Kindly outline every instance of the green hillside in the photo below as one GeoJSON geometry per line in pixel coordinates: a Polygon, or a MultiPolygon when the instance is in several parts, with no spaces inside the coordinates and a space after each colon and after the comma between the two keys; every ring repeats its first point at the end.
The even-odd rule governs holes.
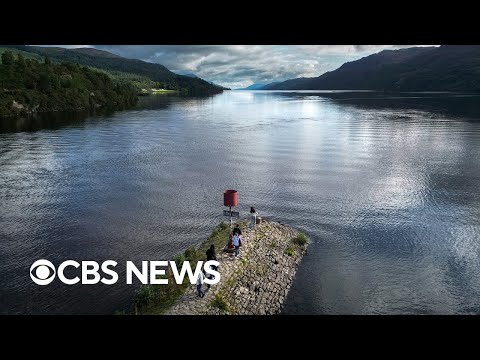
{"type": "Polygon", "coordinates": [[[26,58],[22,52],[12,52],[3,50],[1,55],[0,74],[0,117],[48,111],[74,111],[101,108],[109,108],[116,109],[129,107],[135,104],[136,100],[135,91],[131,85],[114,83],[110,77],[106,74],[86,67],[71,63],[52,63],[48,58],[41,62],[32,57],[26,58]]]}
{"type": "Polygon", "coordinates": [[[184,95],[199,96],[206,95],[210,95],[222,92],[224,88],[210,83],[202,79],[175,74],[160,64],[149,63],[141,60],[124,58],[105,51],[89,48],[68,49],[57,47],[19,46],[9,46],[9,47],[29,53],[51,58],[55,62],[59,62],[66,61],[103,70],[107,72],[117,81],[123,83],[131,82],[133,78],[133,84],[138,91],[144,88],[160,88],[180,91],[184,95]]]}
{"type": "Polygon", "coordinates": [[[24,51],[15,49],[16,48],[12,48],[1,46],[0,47],[0,57],[5,51],[9,51],[13,53],[17,57],[19,53],[20,54],[26,59],[31,59],[39,61],[43,61],[45,57],[37,54],[24,51]]]}

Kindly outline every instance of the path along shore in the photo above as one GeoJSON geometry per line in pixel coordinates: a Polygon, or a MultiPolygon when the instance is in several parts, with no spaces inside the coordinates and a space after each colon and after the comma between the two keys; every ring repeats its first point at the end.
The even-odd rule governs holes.
{"type": "Polygon", "coordinates": [[[279,314],[294,278],[297,267],[301,259],[306,252],[307,242],[298,240],[303,236],[297,231],[281,223],[265,220],[252,229],[242,226],[242,245],[240,249],[240,255],[236,257],[217,248],[217,259],[220,263],[219,271],[221,277],[220,282],[209,289],[204,285],[205,296],[201,298],[197,296],[195,285],[190,285],[182,296],[175,301],[170,309],[165,312],[166,315],[197,315],[232,314],[249,314],[254,315],[279,314]]]}

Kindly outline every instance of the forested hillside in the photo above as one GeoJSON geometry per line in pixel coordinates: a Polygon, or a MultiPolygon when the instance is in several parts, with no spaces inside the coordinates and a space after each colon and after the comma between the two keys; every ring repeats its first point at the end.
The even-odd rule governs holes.
{"type": "Polygon", "coordinates": [[[14,54],[10,51],[3,51],[1,55],[0,74],[0,116],[9,116],[34,112],[57,111],[73,111],[100,108],[109,108],[116,109],[129,107],[135,104],[137,98],[133,87],[127,84],[114,83],[110,77],[106,74],[86,67],[71,63],[54,63],[48,58],[41,62],[31,58],[27,58],[21,53],[14,54]]]}
{"type": "Polygon", "coordinates": [[[152,87],[179,91],[182,95],[199,96],[216,94],[222,92],[224,88],[210,83],[200,78],[180,75],[173,73],[164,66],[156,63],[151,63],[136,59],[129,59],[118,56],[108,52],[91,48],[86,48],[68,49],[57,47],[19,46],[9,46],[9,48],[48,57],[54,62],[61,62],[65,61],[100,69],[107,72],[115,80],[119,82],[130,82],[132,78],[136,80],[132,83],[138,91],[145,87],[154,88],[152,87]]]}

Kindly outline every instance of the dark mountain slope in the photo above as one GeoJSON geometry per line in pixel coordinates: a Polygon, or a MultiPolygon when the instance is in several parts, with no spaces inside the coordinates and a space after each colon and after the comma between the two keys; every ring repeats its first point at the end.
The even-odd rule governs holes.
{"type": "Polygon", "coordinates": [[[346,63],[336,70],[324,74],[315,78],[305,78],[291,79],[269,88],[272,90],[325,90],[329,89],[336,90],[374,90],[397,91],[473,91],[480,90],[480,46],[466,46],[454,45],[450,46],[405,49],[397,50],[386,50],[363,58],[356,61],[346,63]]]}

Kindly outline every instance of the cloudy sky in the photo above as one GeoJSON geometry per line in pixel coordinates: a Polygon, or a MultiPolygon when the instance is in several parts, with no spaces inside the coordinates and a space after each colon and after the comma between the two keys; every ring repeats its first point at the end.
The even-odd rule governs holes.
{"type": "MultiPolygon", "coordinates": [[[[140,59],[145,61],[162,64],[172,71],[185,71],[192,72],[202,78],[230,88],[240,88],[259,82],[279,81],[297,77],[314,77],[339,67],[345,62],[355,60],[360,58],[385,49],[395,49],[405,47],[411,47],[416,45],[89,45],[89,46],[108,51],[124,57],[140,59]]],[[[67,46],[71,48],[80,46],[67,46]]]]}

